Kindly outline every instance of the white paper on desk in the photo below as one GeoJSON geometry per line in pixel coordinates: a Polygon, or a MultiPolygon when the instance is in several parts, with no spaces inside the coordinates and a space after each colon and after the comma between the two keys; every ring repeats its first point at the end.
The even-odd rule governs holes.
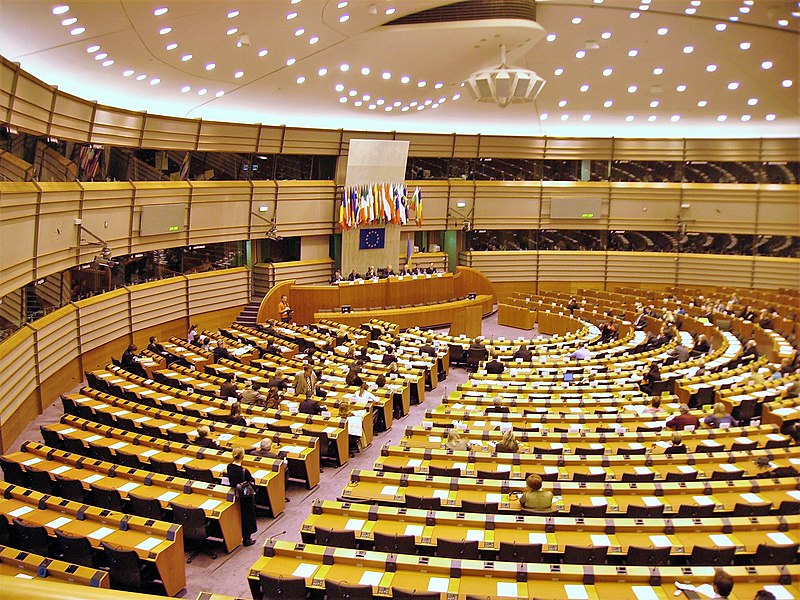
{"type": "Polygon", "coordinates": [[[117,450],[124,447],[128,445],[128,443],[123,441],[120,441],[110,446],[111,449],[117,450]]]}
{"type": "Polygon", "coordinates": [[[210,467],[210,471],[214,472],[215,473],[219,473],[225,470],[226,469],[226,465],[222,463],[210,467]]]}
{"type": "Polygon", "coordinates": [[[775,596],[776,600],[792,600],[794,597],[791,592],[781,585],[765,585],[764,588],[766,591],[770,592],[775,596]]]}
{"type": "Polygon", "coordinates": [[[103,475],[99,474],[95,474],[88,476],[82,480],[82,481],[86,483],[91,484],[103,479],[104,477],[103,475]]]}
{"type": "Polygon", "coordinates": [[[652,587],[648,586],[632,586],[632,589],[635,595],[637,600],[658,600],[658,596],[656,592],[652,587]]]}
{"type": "Polygon", "coordinates": [[[98,435],[93,435],[91,436],[86,438],[84,441],[88,443],[91,443],[96,441],[102,439],[102,436],[98,435]]]}
{"type": "Polygon", "coordinates": [[[428,441],[434,443],[440,443],[442,440],[443,439],[439,436],[429,436],[428,441]]]}
{"type": "Polygon", "coordinates": [[[176,465],[184,465],[192,461],[193,457],[186,456],[182,456],[174,461],[176,465]]]}
{"type": "Polygon", "coordinates": [[[144,551],[149,551],[156,547],[157,545],[161,543],[162,539],[152,537],[148,537],[148,538],[136,545],[136,548],[144,551]]]}
{"type": "Polygon", "coordinates": [[[449,496],[449,491],[447,490],[442,490],[438,489],[433,491],[433,497],[436,498],[443,500],[447,499],[449,496]]]}
{"type": "Polygon", "coordinates": [[[304,423],[292,423],[289,425],[290,429],[301,429],[304,425],[304,423]]]}
{"type": "Polygon", "coordinates": [[[550,443],[550,448],[553,449],[563,449],[563,444],[561,443],[550,443]]]}
{"type": "Polygon", "coordinates": [[[404,535],[412,535],[417,537],[422,535],[424,529],[424,525],[406,525],[404,535]]]}
{"type": "Polygon", "coordinates": [[[177,425],[174,423],[168,423],[157,426],[161,429],[170,429],[175,427],[177,425]]]}
{"type": "Polygon", "coordinates": [[[435,577],[431,577],[429,581],[428,587],[428,591],[433,592],[446,593],[448,590],[450,580],[447,578],[435,577]]]}
{"type": "Polygon", "coordinates": [[[723,534],[709,534],[709,538],[716,546],[723,547],[729,547],[736,546],[736,543],[730,539],[727,535],[723,534]]]}
{"type": "Polygon", "coordinates": [[[363,585],[378,586],[382,578],[383,574],[382,572],[372,571],[365,571],[362,575],[359,581],[360,584],[363,585]]]}
{"type": "Polygon", "coordinates": [[[142,423],[151,420],[151,417],[147,416],[143,416],[133,420],[133,422],[138,423],[142,423]]]}
{"type": "Polygon", "coordinates": [[[307,578],[311,577],[316,570],[317,570],[318,566],[313,564],[301,563],[294,571],[292,574],[297,577],[307,578]]]}
{"type": "Polygon", "coordinates": [[[359,519],[349,519],[346,523],[344,529],[354,531],[360,531],[365,524],[365,520],[359,519]]]}
{"type": "Polygon", "coordinates": [[[693,467],[689,465],[678,465],[678,470],[682,473],[695,473],[696,469],[693,467]]]}
{"type": "Polygon", "coordinates": [[[497,582],[497,596],[506,597],[511,597],[515,598],[519,596],[518,595],[517,583],[507,582],[497,582]]]}
{"type": "Polygon", "coordinates": [[[409,459],[407,462],[407,466],[412,467],[417,467],[421,466],[423,460],[419,459],[409,459]]]}
{"type": "Polygon", "coordinates": [[[226,434],[220,434],[217,438],[221,441],[228,441],[234,438],[233,434],[224,433],[226,434]]]}
{"type": "Polygon", "coordinates": [[[74,428],[67,428],[60,430],[60,432],[62,435],[66,435],[74,432],[77,430],[74,428]]]}
{"type": "Polygon", "coordinates": [[[212,499],[208,499],[198,507],[204,510],[213,510],[219,506],[223,502],[220,500],[212,499]]]}
{"type": "Polygon", "coordinates": [[[543,545],[547,543],[547,534],[543,533],[539,533],[531,532],[529,535],[529,540],[528,540],[530,544],[541,544],[543,545]]]}
{"type": "Polygon", "coordinates": [[[499,493],[487,493],[486,496],[486,502],[489,503],[500,502],[502,498],[501,494],[499,493]]]}
{"type": "Polygon", "coordinates": [[[511,465],[509,464],[500,464],[495,468],[497,468],[497,472],[510,472],[511,470],[511,465]]]}
{"type": "Polygon", "coordinates": [[[156,449],[149,449],[140,455],[146,458],[149,458],[158,454],[159,454],[160,450],[156,449]]]}
{"type": "Polygon", "coordinates": [[[764,503],[768,501],[762,498],[756,494],[752,493],[744,493],[739,496],[744,500],[749,503],[764,503]]]}
{"type": "Polygon", "coordinates": [[[607,547],[611,546],[611,542],[608,535],[600,534],[591,534],[590,539],[593,546],[598,547],[607,547]]]}
{"type": "Polygon", "coordinates": [[[482,542],[485,538],[485,530],[473,530],[471,529],[467,531],[465,539],[468,541],[477,541],[482,542]]]}
{"type": "Polygon", "coordinates": [[[160,495],[157,499],[163,502],[169,502],[171,501],[180,495],[180,492],[168,491],[160,495]]]}
{"type": "Polygon", "coordinates": [[[606,498],[604,497],[591,497],[590,499],[592,506],[607,506],[608,503],[606,498]]]}
{"type": "Polygon", "coordinates": [[[719,468],[727,472],[737,472],[741,470],[740,468],[733,464],[727,463],[723,463],[719,465],[719,468]]]}
{"type": "Polygon", "coordinates": [[[59,475],[71,470],[71,467],[67,465],[62,465],[50,471],[51,473],[52,474],[59,475]]]}
{"type": "Polygon", "coordinates": [[[558,467],[546,466],[545,465],[544,470],[545,474],[549,475],[552,474],[557,474],[560,472],[559,471],[558,467]]]}
{"type": "Polygon", "coordinates": [[[584,585],[580,584],[565,584],[564,587],[566,595],[569,600],[588,600],[589,598],[588,593],[584,585]]]}
{"type": "Polygon", "coordinates": [[[793,545],[795,542],[785,534],[781,532],[774,532],[766,534],[768,535],[766,536],[776,544],[781,545],[793,545]]]}
{"type": "Polygon", "coordinates": [[[128,482],[117,488],[119,492],[128,493],[141,486],[139,485],[141,484],[134,482],[128,482]]]}
{"type": "Polygon", "coordinates": [[[34,577],[25,573],[18,573],[14,575],[14,577],[22,579],[34,579],[34,577]]]}
{"type": "Polygon", "coordinates": [[[335,427],[325,427],[323,430],[324,433],[329,434],[335,432],[337,428],[335,427]]]}
{"type": "Polygon", "coordinates": [[[22,463],[23,465],[30,466],[34,465],[38,463],[42,462],[43,459],[38,457],[34,457],[32,458],[27,460],[22,463]]]}
{"type": "Polygon", "coordinates": [[[800,500],[800,491],[796,490],[788,490],[786,493],[796,500],[800,500]]]}
{"type": "Polygon", "coordinates": [[[289,445],[287,445],[280,448],[280,451],[293,454],[300,454],[303,452],[303,448],[299,446],[289,445]]]}
{"type": "Polygon", "coordinates": [[[363,419],[358,416],[351,416],[347,418],[347,422],[348,434],[359,437],[363,435],[363,419]]]}
{"type": "Polygon", "coordinates": [[[641,498],[646,507],[655,507],[662,506],[663,502],[657,497],[653,496],[645,496],[641,498]]]}
{"type": "Polygon", "coordinates": [[[650,535],[649,538],[651,542],[654,546],[658,548],[665,547],[672,547],[673,544],[666,535],[650,535]]]}
{"type": "Polygon", "coordinates": [[[116,530],[108,527],[101,527],[91,533],[87,534],[87,536],[97,540],[101,540],[116,530]]]}
{"type": "Polygon", "coordinates": [[[129,415],[129,411],[125,410],[121,410],[114,413],[113,414],[118,417],[127,415],[128,413],[129,415]]]}
{"type": "Polygon", "coordinates": [[[33,511],[35,508],[28,506],[22,506],[8,513],[11,517],[21,517],[33,511]]]}
{"type": "Polygon", "coordinates": [[[652,470],[648,467],[646,466],[635,466],[634,469],[635,473],[641,475],[647,475],[652,474],[652,470]]]}
{"type": "Polygon", "coordinates": [[[605,475],[606,473],[604,467],[600,466],[592,466],[588,468],[589,474],[594,475],[605,475]]]}
{"type": "MultiPolygon", "coordinates": [[[[253,473],[254,480],[255,479],[261,479],[266,477],[271,471],[261,469],[263,470],[258,470],[253,473]]],[[[224,469],[224,464],[223,467],[224,469]]]]}
{"type": "Polygon", "coordinates": [[[93,407],[97,410],[101,410],[106,408],[110,405],[103,403],[101,403],[93,407]]]}
{"type": "Polygon", "coordinates": [[[46,524],[46,526],[55,529],[59,528],[73,521],[71,518],[61,516],[57,518],[46,524]]]}
{"type": "Polygon", "coordinates": [[[697,505],[703,506],[714,505],[715,501],[711,498],[707,496],[693,496],[693,499],[697,505]]]}
{"type": "Polygon", "coordinates": [[[394,485],[387,485],[382,488],[382,489],[380,493],[383,495],[395,496],[397,494],[399,487],[394,485]]]}

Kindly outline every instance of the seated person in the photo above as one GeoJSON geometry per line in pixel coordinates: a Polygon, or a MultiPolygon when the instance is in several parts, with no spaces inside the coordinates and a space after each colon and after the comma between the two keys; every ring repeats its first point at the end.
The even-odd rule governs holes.
{"type": "Polygon", "coordinates": [[[445,446],[448,450],[461,451],[469,450],[469,444],[460,431],[454,427],[449,430],[445,446]]]}
{"type": "Polygon", "coordinates": [[[167,354],[163,346],[158,341],[157,336],[150,336],[149,341],[147,349],[152,352],[164,356],[167,354]]]}
{"type": "Polygon", "coordinates": [[[257,381],[248,380],[245,389],[241,391],[241,401],[246,404],[250,404],[263,405],[265,398],[260,392],[261,384],[257,381]]]}
{"type": "Polygon", "coordinates": [[[352,395],[353,397],[365,402],[373,402],[377,400],[377,397],[370,391],[369,386],[367,382],[362,381],[358,391],[352,395]]]}
{"type": "Polygon", "coordinates": [[[335,284],[339,282],[344,280],[343,276],[339,270],[335,270],[335,271],[331,279],[331,284],[335,284]]]}
{"type": "Polygon", "coordinates": [[[710,427],[737,426],[738,422],[728,413],[723,403],[718,402],[713,405],[712,414],[703,419],[704,424],[710,427]]]}
{"type": "Polygon", "coordinates": [[[322,406],[315,400],[310,390],[305,392],[305,398],[300,404],[297,410],[301,413],[315,415],[319,415],[323,410],[322,406]]]}
{"type": "Polygon", "coordinates": [[[218,443],[210,437],[210,430],[208,426],[202,425],[197,430],[197,437],[194,444],[201,447],[213,449],[221,449],[218,443]]]}
{"type": "Polygon", "coordinates": [[[217,340],[216,344],[213,350],[213,355],[214,361],[218,363],[222,359],[235,360],[225,346],[225,342],[222,340],[217,340]]]}
{"type": "Polygon", "coordinates": [[[740,360],[743,364],[747,362],[756,360],[759,356],[758,352],[757,343],[754,339],[749,339],[746,343],[740,357],[740,360]]]}
{"type": "Polygon", "coordinates": [[[362,379],[359,374],[359,370],[353,365],[348,371],[345,378],[345,384],[349,386],[356,386],[360,387],[365,383],[362,379]]]}
{"type": "Polygon", "coordinates": [[[485,368],[487,374],[500,374],[504,372],[505,368],[504,364],[499,360],[496,354],[495,354],[490,362],[486,363],[485,368]]]}
{"type": "Polygon", "coordinates": [[[393,268],[391,265],[387,265],[386,268],[381,270],[380,277],[382,278],[386,278],[390,277],[395,276],[395,273],[393,268]]]}
{"type": "Polygon", "coordinates": [[[643,381],[640,385],[640,389],[646,393],[650,394],[655,383],[661,381],[662,379],[660,371],[660,364],[653,362],[645,375],[643,381]]]}
{"type": "Polygon", "coordinates": [[[355,270],[357,269],[352,269],[347,278],[348,281],[355,281],[361,279],[361,275],[355,270]]]}
{"type": "Polygon", "coordinates": [[[678,432],[672,433],[671,441],[672,445],[665,449],[664,453],[668,455],[679,454],[687,454],[687,449],[684,443],[683,444],[682,435],[678,432]]]}
{"type": "Polygon", "coordinates": [[[249,455],[266,458],[277,459],[281,458],[278,453],[272,452],[272,441],[268,438],[263,438],[260,442],[258,447],[249,449],[245,452],[249,455]]]}
{"type": "Polygon", "coordinates": [[[519,452],[519,444],[515,437],[513,430],[507,430],[500,442],[495,447],[495,452],[514,453],[519,452]]]}
{"type": "Polygon", "coordinates": [[[395,354],[394,355],[395,350],[394,346],[389,346],[384,354],[382,358],[382,364],[386,365],[390,365],[398,360],[395,354]]]}
{"type": "Polygon", "coordinates": [[[377,277],[376,272],[374,266],[369,266],[364,276],[364,279],[368,279],[366,280],[372,279],[377,277]]]}
{"type": "Polygon", "coordinates": [[[238,399],[239,395],[238,388],[233,380],[226,380],[220,385],[219,392],[219,397],[225,400],[232,398],[238,399]]]}
{"type": "Polygon", "coordinates": [[[679,407],[679,414],[672,418],[666,422],[666,427],[670,429],[682,430],[689,426],[697,427],[699,424],[699,419],[697,416],[690,414],[690,410],[687,404],[681,404],[679,407]]]}
{"type": "Polygon", "coordinates": [[[591,353],[585,345],[582,345],[569,355],[569,357],[577,361],[585,360],[589,360],[591,357],[591,353]]]}
{"type": "Polygon", "coordinates": [[[426,274],[433,274],[437,273],[437,270],[433,263],[430,263],[428,267],[425,271],[426,274]]]}
{"type": "Polygon", "coordinates": [[[517,493],[521,508],[540,511],[548,511],[552,509],[553,495],[551,491],[542,490],[542,478],[537,474],[531,474],[526,479],[527,490],[521,493],[517,493]]]}
{"type": "Polygon", "coordinates": [[[399,270],[398,275],[401,276],[411,275],[411,271],[409,270],[408,266],[404,264],[404,265],[401,266],[399,270]]]}
{"type": "MultiPolygon", "coordinates": [[[[338,419],[347,419],[352,416],[355,416],[352,406],[349,400],[343,400],[339,403],[338,410],[338,419]]],[[[361,436],[348,433],[349,452],[350,458],[354,458],[356,452],[360,451],[360,440],[361,436]]]]}
{"type": "Polygon", "coordinates": [[[274,409],[280,409],[280,403],[284,400],[282,388],[276,385],[269,385],[267,395],[262,404],[267,408],[274,409]]]}
{"type": "Polygon", "coordinates": [[[533,356],[532,352],[528,346],[520,346],[516,351],[513,356],[514,359],[520,359],[524,362],[530,362],[533,356]]]}
{"type": "Polygon", "coordinates": [[[657,397],[652,398],[650,403],[642,412],[645,414],[657,414],[662,412],[661,403],[661,398],[657,397]]]}
{"type": "Polygon", "coordinates": [[[734,582],[732,576],[721,569],[716,569],[712,583],[715,594],[714,598],[719,599],[725,599],[729,597],[734,587],[734,582]]]}
{"type": "Polygon", "coordinates": [[[432,344],[429,341],[419,348],[420,355],[427,355],[433,357],[437,356],[436,350],[432,344]]]}
{"type": "Polygon", "coordinates": [[[692,356],[700,356],[706,354],[710,351],[710,345],[705,334],[700,334],[697,338],[691,353],[692,356]]]}
{"type": "Polygon", "coordinates": [[[136,352],[138,349],[136,345],[130,344],[121,356],[120,364],[122,368],[127,370],[132,373],[141,377],[148,378],[147,373],[144,368],[140,363],[140,356],[136,352]]]}
{"type": "Polygon", "coordinates": [[[675,347],[668,351],[668,355],[676,357],[677,363],[686,362],[689,358],[690,354],[690,350],[686,346],[679,342],[675,347]]]}

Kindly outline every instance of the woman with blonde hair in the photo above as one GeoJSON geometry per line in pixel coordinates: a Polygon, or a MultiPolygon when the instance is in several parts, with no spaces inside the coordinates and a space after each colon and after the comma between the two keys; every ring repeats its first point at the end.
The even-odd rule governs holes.
{"type": "Polygon", "coordinates": [[[734,427],[738,425],[737,421],[728,413],[723,403],[718,402],[713,405],[712,414],[704,418],[703,422],[710,427],[722,427],[724,426],[729,427],[733,426],[734,427]]]}
{"type": "Polygon", "coordinates": [[[349,400],[343,399],[345,400],[340,401],[338,408],[338,418],[347,418],[353,415],[352,406],[349,400]]]}
{"type": "Polygon", "coordinates": [[[515,453],[519,451],[519,444],[516,439],[513,430],[510,429],[506,431],[501,440],[495,447],[495,452],[502,452],[515,453]]]}
{"type": "Polygon", "coordinates": [[[463,436],[459,430],[454,427],[449,430],[445,445],[448,450],[459,451],[465,451],[470,449],[467,441],[463,436]]]}

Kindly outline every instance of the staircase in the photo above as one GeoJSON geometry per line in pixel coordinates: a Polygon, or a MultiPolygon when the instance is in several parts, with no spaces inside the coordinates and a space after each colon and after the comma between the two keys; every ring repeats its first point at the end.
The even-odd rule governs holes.
{"type": "Polygon", "coordinates": [[[245,306],[235,321],[234,324],[249,326],[256,326],[258,312],[262,298],[251,298],[250,302],[245,306]]]}

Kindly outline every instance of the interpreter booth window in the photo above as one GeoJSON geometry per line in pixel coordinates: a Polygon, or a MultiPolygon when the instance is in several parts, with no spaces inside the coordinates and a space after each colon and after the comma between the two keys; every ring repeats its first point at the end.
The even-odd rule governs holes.
{"type": "Polygon", "coordinates": [[[676,232],[621,230],[613,230],[608,232],[608,250],[618,252],[678,252],[680,235],[676,232]]]}
{"type": "Polygon", "coordinates": [[[301,252],[301,237],[286,237],[278,239],[264,239],[258,241],[260,254],[257,258],[258,262],[268,262],[272,263],[298,261],[300,260],[301,252]]]}

